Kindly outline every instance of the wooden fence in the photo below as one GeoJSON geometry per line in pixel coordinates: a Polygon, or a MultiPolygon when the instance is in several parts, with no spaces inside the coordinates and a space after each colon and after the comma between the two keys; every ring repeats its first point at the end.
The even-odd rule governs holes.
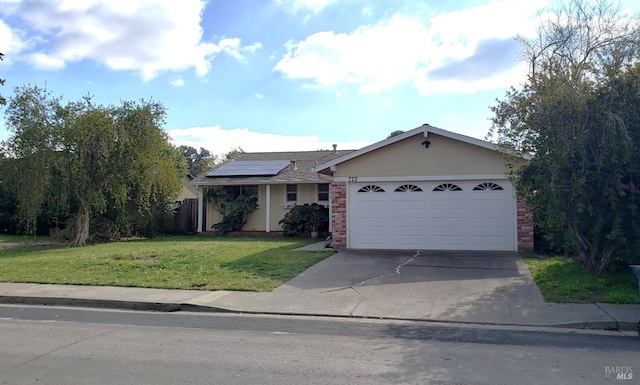
{"type": "Polygon", "coordinates": [[[175,229],[176,233],[187,234],[192,234],[197,232],[198,214],[198,199],[185,199],[178,208],[175,213],[174,219],[175,221],[175,229]]]}

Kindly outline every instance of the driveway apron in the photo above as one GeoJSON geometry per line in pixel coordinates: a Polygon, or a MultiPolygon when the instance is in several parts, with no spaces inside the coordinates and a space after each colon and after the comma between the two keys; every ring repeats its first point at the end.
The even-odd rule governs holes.
{"type": "Polygon", "coordinates": [[[398,250],[392,251],[344,250],[317,264],[275,290],[274,295],[298,295],[305,297],[312,295],[330,301],[335,296],[351,296],[359,298],[357,304],[350,314],[354,316],[368,316],[375,314],[382,317],[440,319],[464,322],[491,322],[500,323],[513,321],[514,313],[522,314],[544,303],[542,296],[520,256],[513,252],[441,251],[416,251],[398,250]]]}

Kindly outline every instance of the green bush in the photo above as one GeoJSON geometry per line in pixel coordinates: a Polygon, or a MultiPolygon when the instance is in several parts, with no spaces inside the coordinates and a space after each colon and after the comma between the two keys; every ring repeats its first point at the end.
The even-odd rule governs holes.
{"type": "Polygon", "coordinates": [[[284,234],[289,236],[298,235],[305,232],[324,231],[328,231],[329,215],[329,209],[316,203],[294,206],[279,223],[283,228],[284,234]]]}
{"type": "Polygon", "coordinates": [[[213,202],[215,209],[222,214],[222,220],[211,227],[221,235],[228,232],[241,230],[244,225],[247,221],[248,215],[257,208],[257,196],[244,194],[236,195],[222,188],[216,188],[209,190],[207,195],[213,202]]]}

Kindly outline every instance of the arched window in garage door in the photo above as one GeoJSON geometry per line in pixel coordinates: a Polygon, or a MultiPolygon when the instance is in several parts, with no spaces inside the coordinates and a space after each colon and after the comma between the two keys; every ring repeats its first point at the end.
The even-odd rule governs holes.
{"type": "Polygon", "coordinates": [[[423,190],[419,187],[415,185],[411,184],[406,184],[398,187],[393,191],[398,192],[422,192],[423,190]]]}
{"type": "Polygon", "coordinates": [[[503,190],[503,188],[499,185],[495,183],[490,182],[486,182],[480,184],[473,188],[473,191],[485,191],[489,190],[492,191],[496,191],[503,190]]]}
{"type": "Polygon", "coordinates": [[[449,191],[463,191],[462,188],[454,184],[449,183],[445,183],[437,186],[433,189],[434,192],[449,191]]]}
{"type": "Polygon", "coordinates": [[[385,192],[385,190],[379,186],[375,185],[367,185],[365,186],[364,186],[358,190],[359,193],[364,192],[385,192]]]}

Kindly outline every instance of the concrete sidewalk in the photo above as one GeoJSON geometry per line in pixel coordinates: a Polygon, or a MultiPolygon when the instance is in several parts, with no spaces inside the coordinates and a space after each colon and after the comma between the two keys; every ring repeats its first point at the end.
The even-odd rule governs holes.
{"type": "Polygon", "coordinates": [[[471,310],[466,303],[445,302],[434,300],[426,302],[414,297],[400,295],[399,300],[389,302],[362,287],[309,293],[301,292],[277,292],[263,293],[220,291],[169,290],[161,289],[28,284],[18,283],[0,283],[0,303],[17,304],[82,306],[125,309],[167,311],[198,311],[296,315],[306,315],[432,321],[495,325],[534,326],[613,330],[636,330],[640,315],[640,305],[580,304],[545,304],[530,305],[506,301],[486,303],[471,310]]]}
{"type": "MultiPolygon", "coordinates": [[[[518,253],[418,251],[365,251],[343,250],[313,266],[271,292],[266,293],[227,291],[174,290],[141,288],[0,283],[0,303],[51,305],[69,305],[157,311],[198,311],[372,318],[381,319],[413,320],[495,325],[532,326],[611,330],[636,330],[640,317],[640,305],[578,304],[546,304],[518,253]]],[[[319,242],[302,248],[306,250],[323,250],[325,242],[319,242]]]]}

